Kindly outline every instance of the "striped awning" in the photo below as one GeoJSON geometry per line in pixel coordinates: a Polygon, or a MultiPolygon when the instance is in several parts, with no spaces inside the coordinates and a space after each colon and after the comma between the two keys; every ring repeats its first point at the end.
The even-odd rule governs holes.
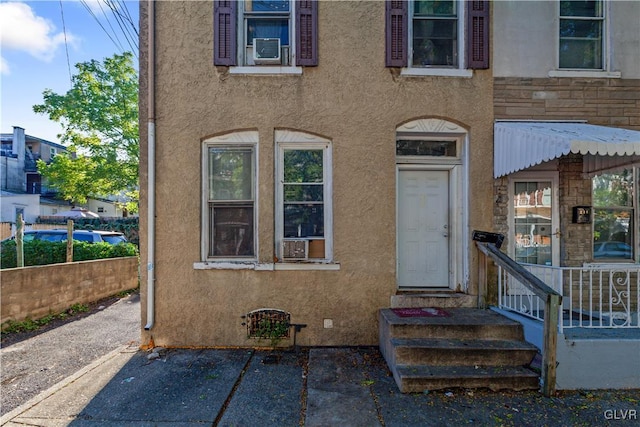
{"type": "Polygon", "coordinates": [[[615,170],[640,164],[640,131],[578,123],[556,122],[496,122],[494,126],[494,177],[504,176],[560,157],[572,153],[583,154],[583,172],[591,176],[607,171],[615,170]]]}

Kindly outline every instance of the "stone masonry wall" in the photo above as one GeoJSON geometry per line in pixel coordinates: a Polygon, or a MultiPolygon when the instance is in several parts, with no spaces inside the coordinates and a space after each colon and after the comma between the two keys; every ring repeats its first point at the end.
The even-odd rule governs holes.
{"type": "Polygon", "coordinates": [[[619,127],[636,130],[640,130],[640,79],[568,78],[494,78],[494,111],[496,119],[559,120],[587,120],[590,124],[619,127]]]}
{"type": "Polygon", "coordinates": [[[574,206],[591,206],[591,179],[582,177],[582,156],[573,154],[561,158],[559,164],[559,196],[558,194],[560,229],[561,235],[560,257],[562,266],[580,266],[585,261],[591,260],[593,255],[592,224],[572,224],[574,206]]]}

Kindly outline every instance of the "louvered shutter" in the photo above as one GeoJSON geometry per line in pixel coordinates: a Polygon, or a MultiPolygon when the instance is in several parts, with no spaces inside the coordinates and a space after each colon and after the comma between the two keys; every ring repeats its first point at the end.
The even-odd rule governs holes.
{"type": "Polygon", "coordinates": [[[315,0],[298,0],[296,3],[296,65],[305,66],[318,66],[318,2],[315,0]]]}
{"type": "Polygon", "coordinates": [[[385,63],[387,67],[406,67],[408,59],[407,47],[408,45],[408,2],[405,0],[386,0],[385,5],[385,34],[386,42],[385,63]]]}
{"type": "Polygon", "coordinates": [[[467,1],[467,43],[466,48],[467,68],[472,69],[489,69],[489,26],[490,20],[489,5],[489,1],[467,1]]]}
{"type": "Polygon", "coordinates": [[[236,54],[237,36],[236,32],[237,22],[237,4],[235,0],[214,0],[214,65],[231,66],[236,65],[236,54]]]}

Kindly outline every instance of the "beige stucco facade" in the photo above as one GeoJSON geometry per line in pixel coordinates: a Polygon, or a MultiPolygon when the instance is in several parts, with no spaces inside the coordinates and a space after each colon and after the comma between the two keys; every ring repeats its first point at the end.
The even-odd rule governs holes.
{"type": "MultiPolygon", "coordinates": [[[[457,221],[464,251],[452,289],[471,295],[477,295],[476,252],[470,241],[472,229],[490,229],[492,222],[492,172],[493,80],[490,70],[474,70],[472,77],[400,76],[397,69],[385,68],[384,3],[367,1],[319,2],[319,66],[302,68],[302,75],[238,75],[213,64],[213,2],[188,2],[155,2],[155,150],[155,255],[153,265],[142,268],[142,326],[149,320],[148,269],[154,269],[153,326],[143,332],[143,342],[164,346],[251,346],[259,343],[247,338],[242,315],[260,308],[276,308],[291,313],[291,322],[308,325],[296,335],[298,345],[371,345],[377,343],[377,309],[390,306],[390,298],[398,292],[396,281],[396,128],[416,119],[436,119],[455,124],[465,131],[459,197],[464,199],[465,210],[457,221]],[[281,271],[271,267],[274,262],[275,221],[274,134],[281,128],[317,135],[332,142],[333,270],[281,271]],[[205,138],[241,130],[257,131],[257,259],[267,270],[194,268],[202,263],[202,145],[205,138]]],[[[148,159],[147,142],[148,74],[145,62],[149,56],[147,2],[141,2],[141,214],[141,265],[148,261],[148,159]]]]}

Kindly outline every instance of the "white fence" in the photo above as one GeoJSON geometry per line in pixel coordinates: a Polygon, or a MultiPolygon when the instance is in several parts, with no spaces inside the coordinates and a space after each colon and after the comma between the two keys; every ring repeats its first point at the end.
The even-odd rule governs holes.
{"type": "MultiPolygon", "coordinates": [[[[562,295],[562,302],[559,325],[560,332],[565,328],[640,328],[639,320],[640,314],[640,265],[596,265],[580,267],[556,267],[527,264],[522,264],[522,266],[550,287],[562,295]]],[[[512,276],[499,267],[499,306],[539,320],[544,319],[544,302],[512,276]]]]}

